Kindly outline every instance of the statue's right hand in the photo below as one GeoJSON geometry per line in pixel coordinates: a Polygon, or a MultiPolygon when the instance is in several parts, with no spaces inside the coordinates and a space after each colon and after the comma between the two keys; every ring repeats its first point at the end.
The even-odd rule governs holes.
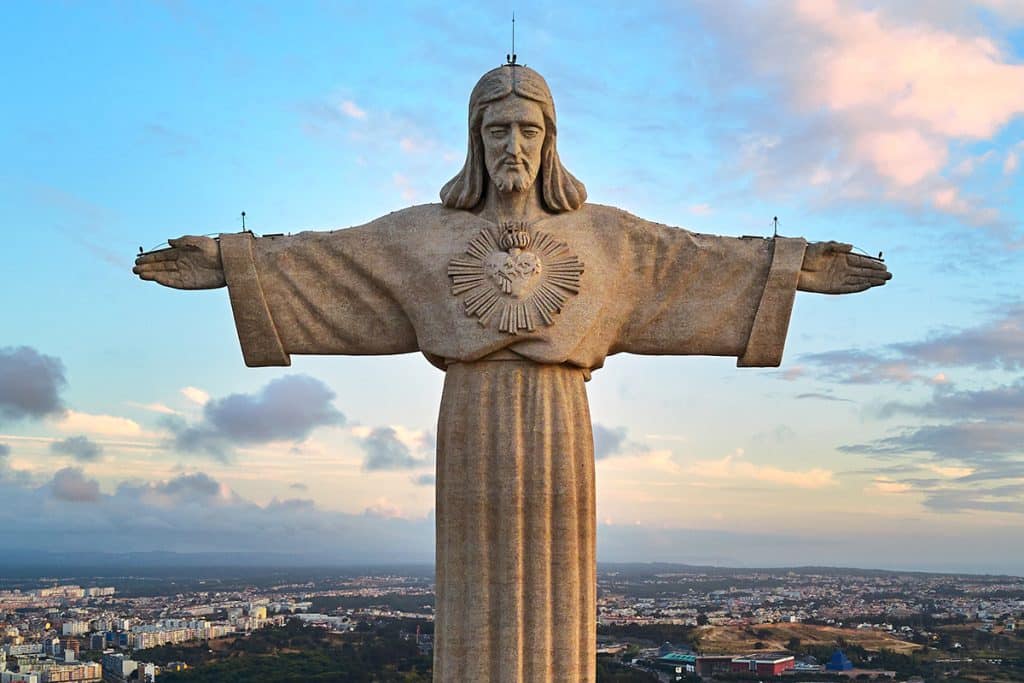
{"type": "Polygon", "coordinates": [[[184,236],[180,238],[168,240],[169,248],[138,255],[133,270],[142,280],[154,280],[162,285],[179,289],[212,289],[225,286],[226,282],[222,264],[219,242],[213,238],[198,236],[184,236]]]}

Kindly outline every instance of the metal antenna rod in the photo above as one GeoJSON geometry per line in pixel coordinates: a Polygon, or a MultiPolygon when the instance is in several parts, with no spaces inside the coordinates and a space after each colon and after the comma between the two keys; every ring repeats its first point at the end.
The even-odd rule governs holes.
{"type": "Polygon", "coordinates": [[[246,213],[247,212],[243,211],[241,212],[242,230],[244,232],[246,232],[245,219],[246,213]]]}
{"type": "Polygon", "coordinates": [[[774,228],[773,237],[777,237],[778,231],[778,217],[776,216],[774,217],[773,218],[773,226],[774,228]]]}
{"type": "Polygon", "coordinates": [[[515,15],[513,11],[512,18],[512,49],[510,54],[507,54],[506,58],[507,64],[511,66],[516,66],[517,56],[515,52],[515,15]]]}

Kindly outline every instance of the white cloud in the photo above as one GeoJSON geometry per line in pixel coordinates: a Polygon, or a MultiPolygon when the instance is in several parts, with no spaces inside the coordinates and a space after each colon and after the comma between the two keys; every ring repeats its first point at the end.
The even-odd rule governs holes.
{"type": "MultiPolygon", "coordinates": [[[[412,428],[398,424],[391,424],[384,427],[393,430],[395,438],[410,449],[419,450],[433,448],[433,437],[429,431],[412,428]]],[[[359,439],[364,439],[378,428],[365,425],[353,425],[347,429],[351,435],[359,439]]]]}
{"type": "Polygon", "coordinates": [[[861,9],[852,3],[833,0],[798,0],[794,6],[796,18],[828,39],[828,47],[806,58],[816,78],[800,90],[805,103],[812,106],[824,105],[839,112],[870,112],[885,117],[874,126],[901,122],[914,125],[944,138],[988,139],[1024,109],[1024,65],[1011,64],[1001,49],[985,36],[962,36],[921,22],[908,25],[891,21],[882,11],[861,9]]]}
{"type": "Polygon", "coordinates": [[[907,128],[888,130],[871,130],[860,133],[856,138],[853,149],[855,154],[872,165],[877,173],[902,188],[914,185],[929,177],[934,176],[946,164],[947,152],[945,146],[927,138],[915,129],[907,128]]]}
{"type": "Polygon", "coordinates": [[[933,193],[933,205],[940,211],[967,219],[984,222],[993,222],[998,218],[998,214],[994,209],[982,207],[974,201],[966,199],[962,196],[958,188],[951,186],[947,186],[933,193]]]}
{"type": "Polygon", "coordinates": [[[384,497],[380,497],[364,510],[364,515],[388,519],[404,517],[402,507],[384,497]]]}
{"type": "Polygon", "coordinates": [[[970,467],[944,466],[934,465],[927,465],[928,469],[941,476],[947,478],[959,478],[969,476],[975,472],[975,469],[970,467]]]}
{"type": "Polygon", "coordinates": [[[997,155],[995,151],[990,149],[982,154],[968,157],[959,162],[953,169],[953,173],[958,176],[969,176],[996,157],[997,155]]]}
{"type": "Polygon", "coordinates": [[[421,154],[436,149],[438,145],[436,141],[420,136],[416,137],[408,136],[403,136],[399,142],[399,146],[402,151],[408,154],[421,154]]]}
{"type": "Polygon", "coordinates": [[[428,431],[412,429],[401,425],[388,425],[394,431],[396,439],[412,450],[429,450],[433,448],[434,444],[432,435],[428,431]]]}
{"type": "Polygon", "coordinates": [[[1020,155],[1024,148],[1024,140],[1012,146],[1005,156],[1002,168],[1004,175],[1012,175],[1018,170],[1020,163],[1020,155]]]}
{"type": "Polygon", "coordinates": [[[366,111],[362,109],[351,100],[344,100],[339,104],[338,108],[343,114],[351,118],[362,120],[366,118],[366,111]]]}
{"type": "Polygon", "coordinates": [[[203,390],[192,386],[188,386],[181,389],[180,392],[186,399],[198,405],[205,405],[210,399],[210,394],[203,390]]]}
{"type": "Polygon", "coordinates": [[[678,442],[689,442],[693,439],[688,435],[672,434],[659,434],[655,433],[653,434],[645,434],[643,438],[649,440],[673,441],[678,442]]]}
{"type": "Polygon", "coordinates": [[[806,368],[798,364],[794,364],[779,372],[780,378],[789,381],[797,380],[804,376],[807,372],[806,368]]]}
{"type": "Polygon", "coordinates": [[[174,415],[180,414],[180,412],[163,404],[158,402],[146,403],[128,402],[128,405],[159,414],[174,415]]]}
{"type": "MultiPolygon", "coordinates": [[[[852,0],[789,0],[779,3],[744,3],[742,12],[731,6],[707,5],[710,18],[724,33],[720,42],[746,53],[757,86],[774,92],[796,110],[767,129],[747,134],[741,157],[743,167],[768,183],[790,182],[797,188],[811,187],[832,197],[890,200],[951,214],[978,226],[998,223],[998,214],[991,207],[964,195],[963,187],[951,187],[946,173],[963,178],[1003,151],[995,150],[963,159],[964,144],[993,139],[1024,110],[1024,64],[1016,62],[982,22],[938,20],[932,3],[898,4],[856,2],[852,0]],[[778,181],[780,170],[788,180],[778,181]]],[[[1009,154],[1003,167],[1016,170],[1017,156],[1009,154]]],[[[963,8],[949,15],[967,16],[963,8]]]]}
{"type": "Polygon", "coordinates": [[[750,480],[797,488],[816,489],[838,484],[832,471],[820,468],[813,468],[805,470],[789,470],[769,465],[759,465],[743,460],[744,454],[743,449],[737,449],[734,453],[717,460],[709,460],[695,461],[685,468],[688,473],[705,478],[713,479],[750,480]]]}
{"type": "Polygon", "coordinates": [[[417,195],[417,191],[413,186],[411,180],[405,175],[398,172],[392,173],[392,180],[395,187],[399,189],[401,198],[405,201],[414,201],[417,195]]]}
{"type": "Polygon", "coordinates": [[[949,187],[936,191],[933,195],[933,201],[935,206],[940,209],[952,213],[961,213],[968,209],[967,203],[960,197],[959,189],[953,187],[949,187]]]}
{"type": "Polygon", "coordinates": [[[123,417],[99,414],[93,414],[71,410],[68,410],[63,417],[55,422],[55,427],[64,432],[68,432],[114,436],[139,436],[144,434],[142,427],[135,421],[123,417]]]}
{"type": "Polygon", "coordinates": [[[1019,153],[1015,150],[1008,153],[1003,164],[1003,170],[1004,174],[1009,175],[1015,172],[1019,165],[1019,153]]]}
{"type": "Polygon", "coordinates": [[[978,4],[1000,15],[1001,18],[1009,22],[1020,23],[1024,22],[1024,5],[1017,0],[976,0],[978,4]]]}
{"type": "Polygon", "coordinates": [[[887,494],[895,494],[904,493],[911,490],[911,485],[907,483],[894,481],[885,477],[879,477],[874,480],[871,487],[865,491],[869,492],[887,494]]]}
{"type": "Polygon", "coordinates": [[[683,470],[677,462],[672,451],[668,449],[630,451],[615,457],[608,457],[598,461],[597,466],[601,472],[606,473],[612,477],[641,477],[643,472],[650,474],[655,481],[663,481],[681,474],[683,470]]]}

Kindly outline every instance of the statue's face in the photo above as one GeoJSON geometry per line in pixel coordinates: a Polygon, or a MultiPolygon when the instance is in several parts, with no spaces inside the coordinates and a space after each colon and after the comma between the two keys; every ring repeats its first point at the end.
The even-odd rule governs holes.
{"type": "Polygon", "coordinates": [[[488,105],[483,115],[481,132],[485,156],[485,164],[490,177],[500,192],[529,190],[538,175],[541,163],[541,155],[545,134],[544,116],[540,105],[534,101],[512,95],[488,105]]]}

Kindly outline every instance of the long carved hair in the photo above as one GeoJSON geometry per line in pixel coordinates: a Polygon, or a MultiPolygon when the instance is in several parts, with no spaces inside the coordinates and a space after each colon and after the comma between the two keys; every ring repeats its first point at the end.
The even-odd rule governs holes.
{"type": "Polygon", "coordinates": [[[482,119],[488,105],[513,94],[538,103],[542,110],[545,122],[545,137],[542,147],[540,172],[535,182],[541,183],[541,197],[546,209],[556,213],[578,209],[585,201],[587,196],[585,186],[564,168],[558,156],[556,146],[557,133],[553,99],[547,84],[541,75],[528,67],[517,65],[505,65],[485,73],[473,89],[469,103],[469,134],[467,158],[461,171],[440,189],[440,197],[445,207],[470,210],[478,206],[486,193],[488,176],[486,171],[481,134],[482,119]]]}

